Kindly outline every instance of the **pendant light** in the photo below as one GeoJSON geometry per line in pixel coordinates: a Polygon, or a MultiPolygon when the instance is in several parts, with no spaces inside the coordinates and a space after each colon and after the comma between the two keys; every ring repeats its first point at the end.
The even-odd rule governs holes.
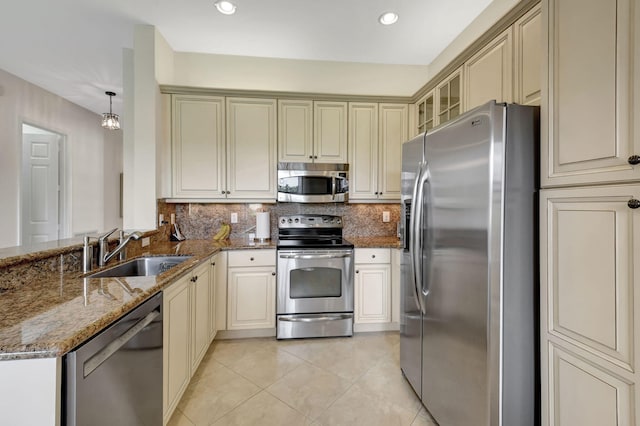
{"type": "Polygon", "coordinates": [[[103,128],[112,130],[116,130],[120,129],[119,116],[112,112],[112,97],[117,95],[114,92],[108,91],[104,93],[109,96],[110,106],[109,113],[103,113],[102,124],[103,128]]]}

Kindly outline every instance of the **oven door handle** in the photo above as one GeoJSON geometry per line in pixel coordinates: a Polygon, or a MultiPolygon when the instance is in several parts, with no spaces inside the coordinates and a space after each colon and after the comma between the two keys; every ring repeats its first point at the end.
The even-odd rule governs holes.
{"type": "Polygon", "coordinates": [[[328,316],[306,317],[290,317],[284,316],[278,317],[278,321],[295,322],[304,322],[308,323],[313,322],[332,321],[348,319],[352,319],[354,315],[350,314],[339,314],[335,315],[328,316]]]}
{"type": "Polygon", "coordinates": [[[299,254],[280,254],[278,258],[289,259],[314,259],[312,260],[319,259],[332,259],[347,258],[353,255],[350,253],[343,254],[309,254],[305,255],[299,254]]]}

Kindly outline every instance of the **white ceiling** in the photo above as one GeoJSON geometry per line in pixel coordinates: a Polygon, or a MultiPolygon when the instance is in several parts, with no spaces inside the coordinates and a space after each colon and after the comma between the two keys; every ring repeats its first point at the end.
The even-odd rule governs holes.
{"type": "Polygon", "coordinates": [[[104,92],[110,89],[118,94],[114,101],[114,112],[121,113],[122,77],[122,48],[133,48],[133,29],[136,24],[154,25],[175,51],[283,58],[390,64],[428,65],[492,0],[236,0],[237,14],[230,16],[221,15],[215,8],[211,0],[15,0],[6,3],[0,16],[0,68],[5,70],[97,113],[108,111],[108,99],[104,92]],[[378,24],[377,17],[386,10],[395,10],[401,16],[396,24],[386,27],[378,24]]]}

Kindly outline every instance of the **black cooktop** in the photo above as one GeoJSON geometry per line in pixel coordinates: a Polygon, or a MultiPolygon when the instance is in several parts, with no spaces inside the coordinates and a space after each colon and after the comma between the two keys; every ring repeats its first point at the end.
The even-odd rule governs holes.
{"type": "Polygon", "coordinates": [[[299,215],[281,216],[278,222],[279,232],[277,246],[278,249],[353,249],[354,245],[342,237],[342,218],[338,216],[305,214],[297,214],[299,215]]]}

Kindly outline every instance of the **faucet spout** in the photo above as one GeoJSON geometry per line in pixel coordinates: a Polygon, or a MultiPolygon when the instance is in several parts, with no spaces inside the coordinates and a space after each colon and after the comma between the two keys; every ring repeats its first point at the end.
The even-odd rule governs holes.
{"type": "Polygon", "coordinates": [[[110,261],[114,257],[122,251],[124,250],[131,240],[136,240],[141,239],[143,235],[140,231],[135,231],[130,234],[123,240],[120,243],[112,252],[105,252],[102,259],[102,265],[104,265],[110,261]]]}

